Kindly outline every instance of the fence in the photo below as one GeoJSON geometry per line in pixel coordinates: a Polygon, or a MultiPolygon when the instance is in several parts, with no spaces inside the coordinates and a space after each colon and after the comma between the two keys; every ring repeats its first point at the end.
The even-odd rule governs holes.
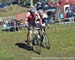
{"type": "Polygon", "coordinates": [[[60,19],[56,19],[55,22],[61,24],[71,23],[75,23],[75,17],[69,17],[71,18],[60,19]]]}

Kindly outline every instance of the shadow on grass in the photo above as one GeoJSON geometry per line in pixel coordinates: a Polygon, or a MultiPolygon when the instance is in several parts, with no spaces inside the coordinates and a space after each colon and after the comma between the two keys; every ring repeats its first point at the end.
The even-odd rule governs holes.
{"type": "Polygon", "coordinates": [[[15,43],[17,44],[14,44],[20,48],[25,49],[28,51],[32,50],[31,49],[31,47],[24,43],[15,43]]]}
{"type": "Polygon", "coordinates": [[[16,43],[15,45],[19,47],[19,48],[26,49],[28,51],[33,51],[35,53],[39,54],[39,53],[26,44],[24,43],[16,43]]]}

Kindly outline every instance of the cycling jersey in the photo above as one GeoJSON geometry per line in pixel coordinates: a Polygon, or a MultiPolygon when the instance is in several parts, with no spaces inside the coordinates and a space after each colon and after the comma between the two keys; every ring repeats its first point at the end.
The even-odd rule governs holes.
{"type": "Polygon", "coordinates": [[[28,22],[31,21],[35,20],[35,17],[36,19],[38,15],[36,14],[30,14],[28,17],[28,22]]]}
{"type": "Polygon", "coordinates": [[[24,19],[28,21],[28,26],[36,26],[36,25],[38,22],[41,26],[42,22],[42,21],[39,14],[37,13],[29,13],[29,11],[27,16],[26,14],[26,19],[24,19]]]}

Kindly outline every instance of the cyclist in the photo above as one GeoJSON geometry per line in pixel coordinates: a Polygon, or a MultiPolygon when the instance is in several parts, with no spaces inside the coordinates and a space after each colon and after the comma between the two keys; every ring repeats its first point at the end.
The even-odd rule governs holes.
{"type": "Polygon", "coordinates": [[[43,24],[44,22],[47,27],[48,29],[49,27],[49,18],[47,12],[44,12],[42,16],[43,22],[43,24]]]}
{"type": "Polygon", "coordinates": [[[48,22],[49,19],[47,13],[47,12],[40,10],[39,13],[42,19],[42,26],[44,29],[45,32],[45,28],[46,26],[49,27],[49,20],[48,22]]]}
{"type": "Polygon", "coordinates": [[[36,10],[32,9],[31,9],[27,12],[28,14],[26,17],[27,22],[28,20],[28,26],[27,24],[28,28],[27,38],[27,42],[32,48],[32,31],[33,27],[35,27],[36,26],[35,21],[36,20],[40,21],[39,22],[39,26],[40,25],[42,24],[42,20],[41,20],[40,16],[36,10]]]}

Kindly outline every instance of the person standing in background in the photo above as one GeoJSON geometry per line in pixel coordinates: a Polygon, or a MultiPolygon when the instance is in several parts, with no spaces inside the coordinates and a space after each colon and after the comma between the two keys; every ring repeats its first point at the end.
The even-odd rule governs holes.
{"type": "Polygon", "coordinates": [[[14,31],[16,31],[16,27],[17,25],[15,20],[13,21],[14,31]]]}

